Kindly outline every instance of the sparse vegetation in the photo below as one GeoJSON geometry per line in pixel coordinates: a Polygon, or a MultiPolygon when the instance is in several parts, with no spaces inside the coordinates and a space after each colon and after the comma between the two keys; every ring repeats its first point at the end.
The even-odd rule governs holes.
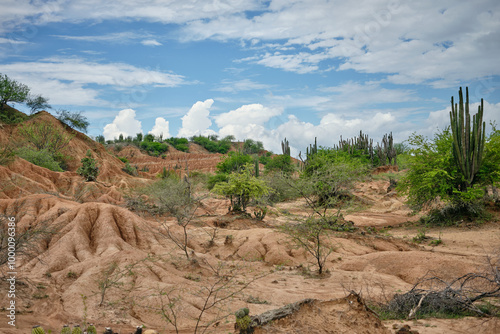
{"type": "Polygon", "coordinates": [[[77,112],[73,112],[66,110],[62,109],[56,111],[57,115],[57,119],[66,125],[72,128],[80,130],[86,133],[90,123],[84,115],[83,116],[81,111],[77,112]]]}

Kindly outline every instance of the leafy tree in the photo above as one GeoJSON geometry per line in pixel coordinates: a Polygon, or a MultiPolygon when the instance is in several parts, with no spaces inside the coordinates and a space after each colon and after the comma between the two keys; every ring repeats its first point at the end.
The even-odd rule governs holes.
{"type": "Polygon", "coordinates": [[[48,99],[40,95],[36,95],[38,96],[29,96],[27,99],[26,105],[30,108],[30,113],[32,114],[38,111],[40,111],[46,109],[51,109],[51,107],[48,103],[48,99]]]}
{"type": "Polygon", "coordinates": [[[144,142],[154,142],[155,138],[154,135],[149,133],[150,134],[145,135],[143,139],[144,142]]]}
{"type": "Polygon", "coordinates": [[[143,138],[143,134],[141,133],[137,133],[136,136],[137,137],[133,140],[140,143],[141,141],[142,143],[143,138]]]}
{"type": "Polygon", "coordinates": [[[243,144],[243,153],[246,154],[257,154],[261,152],[264,148],[263,143],[260,141],[255,141],[251,139],[246,139],[243,144]]]}
{"type": "Polygon", "coordinates": [[[292,163],[291,157],[288,155],[277,155],[273,157],[265,164],[265,168],[266,172],[277,171],[287,174],[293,173],[295,169],[292,163]]]}
{"type": "Polygon", "coordinates": [[[223,182],[215,185],[212,191],[217,194],[223,195],[230,199],[231,203],[230,210],[234,212],[246,212],[246,208],[251,199],[255,199],[263,196],[269,194],[269,189],[263,180],[261,180],[251,175],[252,166],[249,164],[238,172],[235,172],[229,175],[227,184],[223,182]]]}
{"type": "Polygon", "coordinates": [[[217,164],[217,169],[218,173],[224,173],[229,174],[235,171],[240,171],[245,168],[246,165],[253,162],[252,156],[238,152],[230,152],[224,160],[217,164]]]}
{"type": "Polygon", "coordinates": [[[28,86],[11,79],[5,74],[0,74],[0,111],[3,111],[5,106],[9,102],[15,102],[22,103],[26,101],[29,95],[30,90],[28,86]]]}
{"type": "Polygon", "coordinates": [[[71,112],[67,110],[62,109],[55,112],[58,114],[57,119],[58,119],[63,123],[68,126],[72,128],[80,130],[86,133],[89,125],[90,124],[85,116],[83,116],[81,111],[79,112],[71,112]]]}
{"type": "Polygon", "coordinates": [[[316,197],[320,206],[329,207],[334,206],[345,197],[349,197],[349,191],[352,187],[353,183],[362,179],[368,174],[370,163],[361,157],[355,157],[346,152],[339,151],[332,149],[327,149],[321,148],[310,158],[309,158],[302,177],[307,180],[306,185],[312,189],[308,190],[316,197]]]}
{"type": "Polygon", "coordinates": [[[96,181],[99,173],[99,168],[97,162],[92,156],[91,150],[87,150],[86,157],[81,159],[82,166],[77,169],[77,173],[82,176],[84,177],[87,182],[94,181],[96,181]]]}
{"type": "Polygon", "coordinates": [[[105,144],[105,137],[103,135],[99,135],[95,137],[95,141],[102,144],[105,144]]]}

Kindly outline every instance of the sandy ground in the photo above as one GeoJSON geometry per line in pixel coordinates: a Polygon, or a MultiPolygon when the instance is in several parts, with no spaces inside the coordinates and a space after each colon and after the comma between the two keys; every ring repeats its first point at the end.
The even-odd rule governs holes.
{"type": "MultiPolygon", "coordinates": [[[[227,214],[228,201],[209,196],[197,214],[198,218],[188,227],[188,256],[164,235],[166,226],[176,238],[182,238],[183,232],[172,217],[154,219],[148,215],[125,208],[125,197],[133,194],[132,190],[148,183],[152,177],[146,174],[135,178],[121,172],[122,162],[103,148],[98,148],[104,162],[102,184],[84,183],[75,172],[55,173],[32,165],[20,159],[8,166],[0,166],[0,214],[15,216],[18,232],[35,227],[44,228],[47,233],[31,242],[34,258],[28,261],[19,256],[16,265],[16,328],[7,324],[6,298],[0,306],[0,334],[28,333],[34,324],[59,332],[63,324],[91,322],[101,329],[110,325],[117,333],[132,333],[136,325],[143,324],[162,333],[175,333],[174,327],[160,312],[160,305],[173,322],[171,310],[176,314],[180,333],[193,333],[202,310],[201,324],[208,324],[207,332],[220,333],[233,332],[234,316],[220,317],[247,306],[251,316],[308,298],[319,300],[314,306],[303,308],[291,317],[260,330],[271,333],[395,333],[394,325],[408,324],[420,333],[500,333],[498,319],[427,319],[407,322],[378,320],[363,304],[351,303],[346,297],[353,291],[368,299],[380,300],[411,288],[420,278],[430,273],[448,279],[485,268],[488,256],[499,255],[500,225],[496,219],[478,226],[423,229],[413,223],[419,217],[411,215],[402,198],[393,192],[386,192],[390,182],[382,175],[357,186],[355,194],[364,204],[361,211],[344,213],[345,221],[352,221],[357,231],[334,233],[328,241],[334,249],[326,262],[327,273],[321,279],[316,276],[313,258],[303,250],[294,248],[277,226],[308,214],[304,201],[298,200],[279,204],[272,208],[263,222],[227,214]],[[412,241],[420,233],[443,242],[433,247],[428,239],[419,244],[412,241]],[[102,299],[102,285],[106,277],[108,286],[102,299]],[[214,306],[207,309],[206,305],[216,300],[214,306]]],[[[207,158],[206,169],[212,170],[220,157],[209,158],[201,149],[195,151],[200,161],[181,153],[172,151],[170,159],[144,157],[131,149],[123,151],[138,164],[149,165],[155,170],[179,160],[196,169],[207,158]]],[[[75,152],[83,156],[86,151],[83,136],[75,145],[75,152]]],[[[0,286],[3,296],[10,288],[3,279],[0,286]]]]}

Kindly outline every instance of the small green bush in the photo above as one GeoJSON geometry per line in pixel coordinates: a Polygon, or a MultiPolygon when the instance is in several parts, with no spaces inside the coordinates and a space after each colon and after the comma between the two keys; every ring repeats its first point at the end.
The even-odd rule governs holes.
{"type": "Polygon", "coordinates": [[[91,150],[87,150],[86,157],[81,159],[82,166],[81,166],[77,169],[77,173],[82,176],[84,177],[87,182],[96,181],[99,173],[99,168],[97,162],[92,156],[91,150]]]}
{"type": "Polygon", "coordinates": [[[151,141],[144,141],[140,143],[140,148],[146,151],[147,151],[148,154],[152,156],[156,156],[156,157],[165,152],[168,151],[168,145],[164,143],[155,142],[151,141]]]}
{"type": "Polygon", "coordinates": [[[54,158],[52,154],[46,149],[38,150],[28,147],[23,147],[18,149],[16,153],[19,157],[24,159],[38,166],[54,171],[58,172],[62,172],[63,170],[58,162],[54,158]]]}
{"type": "Polygon", "coordinates": [[[137,176],[138,175],[137,170],[138,169],[130,165],[131,164],[127,162],[122,170],[128,174],[133,176],[137,176]]]}
{"type": "Polygon", "coordinates": [[[188,152],[189,150],[189,143],[187,138],[180,138],[172,137],[164,141],[168,142],[170,144],[176,149],[183,152],[188,152]]]}

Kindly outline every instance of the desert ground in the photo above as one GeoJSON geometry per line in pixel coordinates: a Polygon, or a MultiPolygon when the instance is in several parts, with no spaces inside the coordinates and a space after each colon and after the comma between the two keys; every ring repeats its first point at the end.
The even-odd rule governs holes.
{"type": "MultiPolygon", "coordinates": [[[[307,204],[301,199],[275,204],[263,220],[228,213],[228,200],[198,189],[204,199],[188,229],[188,256],[164,234],[166,226],[176,236],[182,237],[183,230],[171,216],[156,217],[147,212],[129,208],[130,198],[137,198],[136,190],[154,181],[156,174],[164,167],[180,166],[190,171],[213,172],[222,155],[209,153],[193,143],[189,153],[170,151],[165,159],[147,156],[135,148],[126,147],[120,153],[141,169],[148,168],[135,177],[122,172],[123,163],[102,145],[73,130],[75,135],[71,143],[72,161],[69,172],[53,172],[18,158],[7,166],[0,166],[0,214],[15,217],[18,234],[29,229],[42,228],[50,232],[42,235],[30,249],[18,250],[16,266],[16,327],[8,325],[6,305],[1,309],[0,334],[29,333],[34,324],[58,333],[63,324],[95,323],[99,333],[109,326],[117,333],[133,333],[138,325],[164,333],[175,333],[175,327],[167,318],[177,323],[179,333],[207,332],[218,333],[234,333],[235,316],[223,317],[247,306],[252,316],[307,299],[315,300],[301,306],[292,315],[256,329],[256,333],[393,333],[405,323],[419,333],[500,333],[499,318],[482,318],[390,320],[381,321],[371,309],[369,301],[381,301],[395,294],[407,291],[424,276],[431,275],[447,280],[487,268],[488,259],[499,254],[500,230],[496,211],[493,219],[480,225],[460,224],[454,227],[425,229],[426,239],[419,243],[412,241],[423,229],[415,222],[419,219],[405,204],[405,198],[394,191],[388,191],[389,177],[401,172],[391,170],[373,176],[365,182],[357,184],[353,194],[364,204],[360,208],[343,212],[344,219],[357,227],[352,231],[337,232],[328,240],[334,247],[326,262],[327,273],[320,277],[316,276],[313,258],[302,249],[295,248],[278,228],[281,224],[309,214],[307,204]],[[75,171],[88,148],[96,154],[101,166],[98,182],[85,182],[75,171]],[[103,289],[103,280],[108,277],[107,286],[103,289]],[[438,245],[430,243],[437,239],[442,240],[438,245]],[[217,301],[208,309],[207,302],[217,301]]],[[[0,129],[0,143],[19,140],[15,125],[0,129]]],[[[47,113],[42,120],[62,126],[47,113]]],[[[2,280],[2,296],[8,289],[7,281],[2,280]]],[[[7,269],[2,267],[2,275],[6,275],[7,269]]]]}

